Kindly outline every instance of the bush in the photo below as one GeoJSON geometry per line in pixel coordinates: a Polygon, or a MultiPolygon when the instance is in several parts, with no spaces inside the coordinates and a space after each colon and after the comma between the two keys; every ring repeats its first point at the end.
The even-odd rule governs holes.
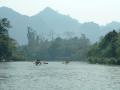
{"type": "Polygon", "coordinates": [[[88,60],[90,63],[97,64],[95,63],[104,64],[110,64],[108,65],[113,64],[117,64],[115,65],[119,64],[120,66],[120,59],[117,59],[113,57],[109,58],[103,58],[93,57],[89,57],[88,60]]]}

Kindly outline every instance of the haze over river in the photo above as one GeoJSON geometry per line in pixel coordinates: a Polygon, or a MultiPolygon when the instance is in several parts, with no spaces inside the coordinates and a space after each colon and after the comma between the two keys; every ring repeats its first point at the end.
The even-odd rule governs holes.
{"type": "Polygon", "coordinates": [[[0,90],[120,90],[120,66],[112,66],[102,65],[92,64],[77,62],[72,62],[66,65],[67,64],[62,64],[62,62],[50,62],[47,64],[36,66],[31,62],[1,62],[0,65],[0,90]]]}

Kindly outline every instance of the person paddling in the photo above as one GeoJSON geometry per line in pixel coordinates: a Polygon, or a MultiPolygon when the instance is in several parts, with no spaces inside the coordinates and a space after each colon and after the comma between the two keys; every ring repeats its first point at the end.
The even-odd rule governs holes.
{"type": "Polygon", "coordinates": [[[41,61],[37,59],[35,62],[36,67],[38,64],[41,64],[41,61]]]}

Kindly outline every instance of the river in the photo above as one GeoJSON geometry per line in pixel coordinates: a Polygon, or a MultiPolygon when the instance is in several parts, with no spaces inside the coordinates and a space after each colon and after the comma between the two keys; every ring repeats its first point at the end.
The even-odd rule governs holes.
{"type": "Polygon", "coordinates": [[[120,90],[120,67],[118,66],[112,66],[102,65],[92,64],[77,62],[72,62],[66,65],[61,62],[49,62],[49,64],[47,64],[36,66],[31,62],[4,62],[0,63],[0,90],[120,90]]]}

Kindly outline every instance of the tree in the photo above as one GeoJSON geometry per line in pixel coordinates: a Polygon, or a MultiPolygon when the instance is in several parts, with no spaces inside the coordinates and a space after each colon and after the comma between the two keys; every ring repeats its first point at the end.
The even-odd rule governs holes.
{"type": "Polygon", "coordinates": [[[120,58],[119,60],[120,54],[119,55],[120,49],[119,47],[120,43],[120,34],[118,33],[114,30],[110,32],[103,37],[105,38],[102,38],[100,42],[93,45],[92,45],[90,50],[89,51],[88,56],[89,58],[92,57],[92,59],[90,59],[90,63],[92,60],[92,64],[93,62],[95,63],[110,64],[120,64],[120,58]]]}
{"type": "Polygon", "coordinates": [[[4,59],[8,59],[7,60],[11,58],[12,57],[12,53],[16,47],[15,48],[16,43],[15,40],[11,39],[9,36],[8,31],[10,27],[11,29],[11,27],[10,23],[7,18],[2,18],[4,19],[0,19],[0,60],[4,59]]]}

